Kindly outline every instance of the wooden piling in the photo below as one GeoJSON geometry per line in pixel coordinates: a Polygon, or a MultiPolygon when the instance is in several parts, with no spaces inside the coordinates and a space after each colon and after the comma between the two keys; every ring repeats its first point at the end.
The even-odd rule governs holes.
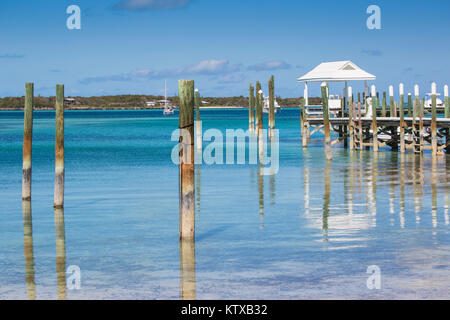
{"type": "Polygon", "coordinates": [[[432,98],[431,96],[432,102],[432,111],[431,132],[432,152],[432,156],[436,156],[438,152],[437,145],[437,126],[436,122],[437,114],[436,106],[437,96],[437,88],[436,83],[432,82],[432,88],[431,93],[432,91],[432,98]]]}
{"type": "Polygon", "coordinates": [[[408,93],[408,117],[412,117],[413,112],[412,111],[412,94],[410,93],[408,93]]]}
{"type": "Polygon", "coordinates": [[[420,103],[419,90],[419,86],[415,84],[414,91],[415,97],[414,101],[413,110],[413,124],[412,128],[413,132],[413,140],[414,154],[418,154],[422,153],[422,149],[423,150],[421,141],[422,139],[422,134],[420,124],[421,120],[420,119],[421,110],[420,103]]]}
{"type": "Polygon", "coordinates": [[[179,100],[180,105],[179,110],[180,147],[181,148],[179,156],[180,160],[180,230],[179,230],[181,240],[195,240],[195,194],[194,183],[195,185],[194,144],[194,84],[194,80],[179,80],[179,100]]]}
{"type": "Polygon", "coordinates": [[[450,118],[450,105],[449,94],[449,90],[448,85],[446,85],[444,86],[444,90],[445,114],[445,118],[450,118]]]}
{"type": "Polygon", "coordinates": [[[264,101],[263,95],[263,91],[259,90],[257,95],[258,97],[257,109],[259,121],[258,124],[258,150],[260,164],[264,162],[264,145],[263,124],[263,99],[264,101]]]}
{"type": "Polygon", "coordinates": [[[254,88],[250,82],[249,87],[249,131],[252,132],[254,131],[255,116],[254,113],[255,105],[254,88]]]}
{"type": "Polygon", "coordinates": [[[56,111],[55,116],[55,175],[54,198],[54,208],[62,208],[64,205],[64,193],[65,171],[64,146],[64,85],[60,84],[56,86],[56,100],[55,107],[56,111]]]}
{"type": "Polygon", "coordinates": [[[23,166],[22,189],[22,200],[31,200],[31,190],[32,168],[32,141],[33,119],[34,88],[34,83],[26,83],[25,88],[25,95],[24,118],[24,125],[23,148],[23,166]]]}
{"type": "Polygon", "coordinates": [[[361,103],[361,94],[362,93],[358,92],[358,103],[361,103]]]}
{"type": "Polygon", "coordinates": [[[348,88],[348,95],[349,99],[348,104],[348,113],[349,121],[348,126],[349,142],[349,146],[350,150],[353,150],[354,148],[354,139],[353,120],[353,99],[352,88],[350,85],[348,88]]]}
{"type": "Polygon", "coordinates": [[[305,148],[307,147],[308,139],[308,129],[309,131],[307,116],[305,103],[305,99],[303,97],[300,102],[301,122],[301,131],[302,143],[302,147],[305,148]]]}
{"type": "Polygon", "coordinates": [[[372,136],[373,150],[374,152],[378,152],[378,143],[377,130],[378,132],[377,123],[377,111],[378,101],[376,95],[376,89],[375,85],[372,85],[372,136]]]}
{"type": "Polygon", "coordinates": [[[405,133],[404,114],[404,85],[401,83],[399,86],[399,100],[400,98],[399,104],[399,108],[398,108],[400,115],[400,152],[403,153],[405,152],[405,133]]]}
{"type": "MultiPolygon", "coordinates": [[[[444,88],[444,92],[445,112],[445,118],[450,118],[450,109],[449,92],[448,85],[445,85],[444,88]]],[[[446,135],[446,147],[445,149],[447,154],[450,154],[450,129],[446,129],[445,133],[446,135]]]]}
{"type": "Polygon", "coordinates": [[[396,115],[394,103],[394,89],[392,85],[390,86],[389,87],[390,105],[390,117],[396,117],[396,115]]]}
{"type": "Polygon", "coordinates": [[[386,117],[387,99],[386,101],[386,91],[383,92],[382,108],[382,117],[386,117]]]}
{"type": "Polygon", "coordinates": [[[323,119],[324,124],[325,146],[325,155],[327,160],[332,160],[331,140],[331,136],[329,119],[328,100],[327,85],[326,83],[322,83],[321,90],[322,97],[323,119]]]}
{"type": "Polygon", "coordinates": [[[195,88],[195,98],[194,96],[195,104],[195,111],[196,141],[196,146],[197,150],[202,150],[202,124],[200,118],[200,97],[199,90],[195,88]]]}
{"type": "Polygon", "coordinates": [[[275,128],[275,114],[274,107],[275,109],[274,102],[274,76],[272,75],[269,81],[269,130],[271,134],[275,128]]]}

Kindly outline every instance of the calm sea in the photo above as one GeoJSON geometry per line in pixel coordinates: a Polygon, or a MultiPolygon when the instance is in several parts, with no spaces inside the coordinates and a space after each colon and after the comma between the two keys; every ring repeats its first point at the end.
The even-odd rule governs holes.
{"type": "MultiPolygon", "coordinates": [[[[176,143],[169,138],[178,125],[178,116],[163,117],[162,111],[67,111],[65,120],[66,184],[64,217],[53,209],[54,153],[54,112],[34,112],[32,210],[23,210],[21,197],[23,112],[0,112],[0,298],[75,299],[180,299],[183,295],[203,299],[234,299],[387,298],[450,298],[450,240],[448,182],[450,158],[439,158],[433,163],[429,155],[421,159],[408,154],[403,157],[384,148],[377,156],[370,152],[351,153],[339,146],[334,146],[332,162],[325,162],[322,137],[314,135],[306,152],[301,149],[299,110],[283,110],[276,119],[280,135],[280,170],[275,176],[261,176],[258,165],[204,165],[196,167],[196,244],[181,257],[178,237],[178,167],[171,162],[171,152],[176,143]],[[65,289],[64,279],[72,276],[77,267],[80,271],[80,289],[65,289]],[[180,274],[180,260],[191,268],[180,274]],[[378,289],[371,290],[374,277],[380,280],[378,289]]],[[[203,129],[216,128],[225,133],[225,129],[248,129],[247,110],[202,110],[203,129]]]]}

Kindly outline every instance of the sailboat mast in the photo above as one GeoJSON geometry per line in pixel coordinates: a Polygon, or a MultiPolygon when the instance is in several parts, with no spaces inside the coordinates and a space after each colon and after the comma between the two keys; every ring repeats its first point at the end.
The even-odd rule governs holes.
{"type": "Polygon", "coordinates": [[[166,80],[165,81],[165,110],[167,107],[167,93],[166,80]]]}

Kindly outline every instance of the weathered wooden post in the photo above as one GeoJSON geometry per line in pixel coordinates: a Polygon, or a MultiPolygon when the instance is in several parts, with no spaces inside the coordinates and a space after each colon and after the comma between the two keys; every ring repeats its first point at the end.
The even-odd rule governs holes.
{"type": "Polygon", "coordinates": [[[22,200],[23,218],[24,245],[25,271],[25,279],[27,287],[27,296],[28,300],[35,300],[36,296],[36,291],[34,261],[33,236],[32,229],[32,219],[31,204],[31,200],[22,200]]]}
{"type": "MultiPolygon", "coordinates": [[[[450,106],[448,85],[446,85],[444,86],[445,112],[445,118],[450,118],[450,106]]],[[[446,147],[445,149],[447,154],[450,154],[450,129],[447,128],[446,131],[446,147]]]]}
{"type": "Polygon", "coordinates": [[[54,208],[62,208],[64,205],[64,193],[65,171],[64,146],[64,85],[60,84],[56,86],[55,121],[55,175],[54,198],[54,208]]]}
{"type": "Polygon", "coordinates": [[[348,95],[349,99],[348,104],[348,113],[349,119],[348,126],[349,140],[349,144],[350,150],[353,150],[354,148],[354,139],[353,120],[353,99],[352,88],[350,85],[348,88],[348,95]]]}
{"type": "Polygon", "coordinates": [[[259,135],[260,121],[262,125],[262,109],[260,113],[260,96],[259,92],[261,91],[261,85],[259,81],[257,81],[255,90],[256,89],[255,93],[256,97],[255,102],[256,102],[255,111],[256,115],[255,120],[255,129],[257,134],[259,135]]]}
{"type": "Polygon", "coordinates": [[[25,95],[24,118],[24,125],[23,148],[23,167],[22,190],[22,200],[31,200],[31,190],[32,168],[32,141],[33,119],[34,88],[34,83],[26,83],[25,88],[25,95]]]}
{"type": "Polygon", "coordinates": [[[445,111],[445,118],[450,118],[450,107],[449,94],[449,90],[448,85],[445,85],[444,87],[445,111]]]}
{"type": "Polygon", "coordinates": [[[196,123],[195,121],[196,127],[196,144],[197,150],[202,150],[202,124],[200,118],[200,97],[199,90],[195,88],[195,115],[196,123]]]}
{"type": "Polygon", "coordinates": [[[362,93],[358,92],[358,103],[361,103],[361,94],[362,93]]]}
{"type": "Polygon", "coordinates": [[[418,154],[422,152],[422,146],[421,139],[422,134],[420,126],[420,121],[421,123],[420,117],[421,109],[420,105],[419,86],[415,84],[414,91],[415,97],[414,101],[413,112],[413,139],[414,153],[418,154]]]}
{"type": "Polygon", "coordinates": [[[254,89],[251,83],[249,85],[249,131],[252,132],[254,131],[255,117],[254,112],[255,104],[254,89]]]}
{"type": "Polygon", "coordinates": [[[195,178],[194,151],[194,80],[179,80],[179,98],[180,102],[179,113],[180,145],[181,150],[179,154],[180,164],[180,232],[180,239],[185,240],[195,240],[195,195],[194,182],[195,178]]]}
{"type": "Polygon", "coordinates": [[[269,81],[269,128],[270,136],[272,135],[273,131],[275,128],[275,112],[274,107],[275,109],[274,100],[274,76],[272,75],[269,81]]]}
{"type": "Polygon", "coordinates": [[[302,147],[305,148],[307,147],[308,139],[308,129],[309,131],[307,116],[305,103],[305,99],[303,97],[300,102],[301,122],[301,131],[302,143],[302,147]]]}
{"type": "Polygon", "coordinates": [[[264,101],[263,95],[263,91],[260,89],[258,92],[258,101],[257,108],[259,121],[258,124],[258,143],[259,159],[260,163],[264,163],[264,144],[263,123],[263,99],[264,101]]]}
{"type": "Polygon", "coordinates": [[[412,94],[410,93],[408,93],[408,117],[412,117],[413,113],[412,110],[412,94]]]}
{"type": "Polygon", "coordinates": [[[373,150],[374,152],[378,152],[378,143],[377,130],[378,132],[377,125],[377,109],[378,103],[376,95],[376,89],[375,85],[372,85],[372,130],[373,150]]]}
{"type": "Polygon", "coordinates": [[[389,87],[390,105],[390,117],[396,117],[396,115],[394,103],[394,88],[391,84],[389,87]]]}
{"type": "Polygon", "coordinates": [[[56,246],[56,264],[57,280],[57,284],[58,300],[66,300],[66,259],[65,236],[64,209],[61,207],[54,209],[55,228],[56,246]]]}
{"type": "Polygon", "coordinates": [[[321,86],[322,101],[323,115],[324,130],[325,142],[325,155],[327,160],[332,160],[331,140],[331,136],[329,119],[328,100],[327,85],[324,81],[321,86]]]}
{"type": "Polygon", "coordinates": [[[432,156],[436,156],[438,152],[437,145],[437,122],[436,124],[437,118],[436,102],[437,100],[437,87],[435,82],[433,82],[431,86],[431,91],[432,95],[431,100],[432,98],[432,111],[431,132],[432,152],[432,156]]]}
{"type": "Polygon", "coordinates": [[[386,110],[387,104],[386,95],[386,91],[383,92],[382,108],[382,117],[386,117],[386,110]]]}
{"type": "Polygon", "coordinates": [[[405,135],[404,116],[404,86],[402,82],[399,86],[399,92],[400,98],[399,96],[400,101],[399,103],[400,123],[400,152],[403,153],[405,152],[405,135]]]}

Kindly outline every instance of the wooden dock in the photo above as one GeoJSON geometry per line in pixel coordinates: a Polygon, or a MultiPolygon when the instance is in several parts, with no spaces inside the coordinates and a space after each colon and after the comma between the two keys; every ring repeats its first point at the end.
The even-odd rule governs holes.
{"type": "Polygon", "coordinates": [[[393,150],[403,153],[410,149],[417,154],[422,154],[424,150],[430,150],[433,156],[450,153],[450,105],[448,95],[448,86],[444,87],[445,108],[437,108],[436,84],[432,83],[431,94],[431,108],[426,107],[424,98],[420,99],[418,85],[414,89],[414,96],[409,95],[407,105],[404,100],[404,87],[400,84],[399,102],[394,101],[393,94],[393,87],[389,88],[390,104],[388,109],[384,93],[381,108],[375,86],[373,86],[370,98],[364,95],[361,103],[359,93],[357,103],[353,102],[352,87],[348,88],[348,99],[342,99],[341,110],[329,110],[328,103],[328,91],[326,83],[322,83],[322,106],[306,106],[304,98],[301,107],[301,120],[302,146],[307,149],[309,138],[315,134],[321,132],[324,138],[325,154],[327,159],[331,160],[330,146],[343,143],[344,147],[353,150],[371,149],[375,153],[382,147],[389,147],[393,150]],[[331,134],[334,130],[338,139],[331,140],[331,134]],[[442,112],[444,117],[437,117],[438,112],[442,112]]]}

